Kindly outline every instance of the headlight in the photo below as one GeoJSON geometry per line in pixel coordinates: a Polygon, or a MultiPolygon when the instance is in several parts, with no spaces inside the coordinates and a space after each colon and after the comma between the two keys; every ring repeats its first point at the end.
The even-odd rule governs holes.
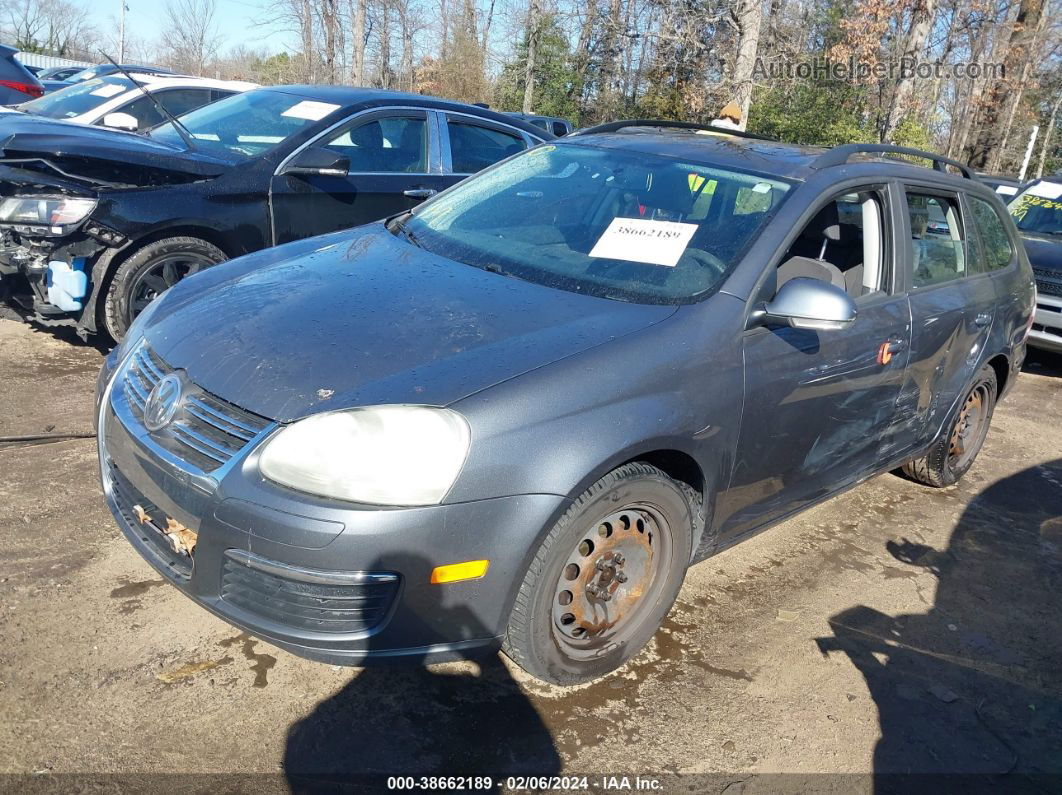
{"type": "Polygon", "coordinates": [[[259,463],[262,474],[272,481],[309,493],[364,503],[409,506],[439,504],[456,480],[469,448],[471,431],[463,417],[451,410],[419,406],[394,405],[363,408],[314,415],[286,427],[266,444],[259,463]]]}
{"type": "Polygon", "coordinates": [[[0,202],[0,223],[49,227],[48,231],[54,234],[63,234],[67,228],[84,220],[96,206],[96,200],[87,198],[55,197],[51,198],[9,197],[0,202]]]}

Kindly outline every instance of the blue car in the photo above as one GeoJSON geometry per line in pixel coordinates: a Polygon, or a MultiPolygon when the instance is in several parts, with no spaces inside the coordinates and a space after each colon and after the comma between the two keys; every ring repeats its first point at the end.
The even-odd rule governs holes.
{"type": "Polygon", "coordinates": [[[617,669],[651,639],[674,602],[688,566],[870,477],[896,468],[933,488],[953,484],[972,466],[990,426],[994,406],[1018,378],[1033,312],[1033,275],[1013,222],[998,197],[966,168],[929,153],[880,145],[850,145],[824,151],[678,123],[640,121],[602,125],[518,154],[384,221],[251,254],[183,279],[141,313],[99,374],[99,453],[106,502],[131,545],[178,589],[226,621],[304,657],[350,666],[385,660],[437,661],[501,649],[532,675],[563,686],[591,680],[617,669]],[[927,158],[933,169],[878,156],[894,152],[927,158]],[[947,229],[929,236],[924,220],[940,213],[947,229]]]}

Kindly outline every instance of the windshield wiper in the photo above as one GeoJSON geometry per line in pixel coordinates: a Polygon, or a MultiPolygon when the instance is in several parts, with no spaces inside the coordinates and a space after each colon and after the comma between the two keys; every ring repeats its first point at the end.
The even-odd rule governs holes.
{"type": "Polygon", "coordinates": [[[424,247],[417,238],[415,234],[406,226],[406,221],[412,217],[412,212],[407,212],[393,218],[388,222],[387,227],[390,231],[398,230],[406,237],[409,242],[418,247],[422,248],[424,247]]]}
{"type": "MultiPolygon", "coordinates": [[[[173,126],[175,130],[185,143],[189,151],[197,151],[193,138],[187,129],[159,100],[153,93],[148,91],[144,86],[133,78],[129,72],[106,53],[101,51],[102,55],[149,99],[155,107],[173,126]]],[[[141,134],[138,129],[138,134],[146,135],[146,131],[141,134]]]]}

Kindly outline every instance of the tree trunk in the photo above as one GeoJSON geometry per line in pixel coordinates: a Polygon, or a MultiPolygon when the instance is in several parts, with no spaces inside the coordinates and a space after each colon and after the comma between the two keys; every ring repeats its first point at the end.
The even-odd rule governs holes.
{"type": "Polygon", "coordinates": [[[530,0],[527,20],[527,54],[524,78],[525,83],[523,96],[522,109],[523,113],[531,114],[533,105],[533,96],[536,72],[536,61],[540,22],[540,12],[538,6],[538,0],[530,0]]]}
{"type": "Polygon", "coordinates": [[[313,41],[313,15],[310,0],[301,0],[299,18],[303,58],[305,62],[304,71],[307,82],[314,82],[315,74],[314,66],[315,60],[313,41]]]}
{"type": "Polygon", "coordinates": [[[920,58],[925,48],[925,43],[935,12],[935,0],[916,0],[912,13],[911,25],[906,38],[901,58],[910,61],[910,74],[902,71],[896,82],[889,110],[881,136],[882,142],[889,142],[907,111],[914,90],[915,80],[913,68],[920,58]]]}
{"type": "Polygon", "coordinates": [[[1060,105],[1062,102],[1062,94],[1058,94],[1053,105],[1042,143],[1038,164],[1035,176],[1038,179],[1042,177],[1054,130],[1060,105]]]}
{"type": "Polygon", "coordinates": [[[753,89],[753,76],[759,45],[760,32],[762,26],[763,10],[761,0],[742,0],[737,16],[739,31],[738,49],[733,72],[734,99],[741,109],[740,129],[745,130],[753,89]]]}
{"type": "Polygon", "coordinates": [[[414,74],[413,61],[414,29],[410,17],[409,0],[402,0],[398,5],[398,10],[402,41],[402,50],[400,68],[402,89],[412,92],[414,88],[414,74]]]}
{"type": "Polygon", "coordinates": [[[380,39],[379,58],[379,78],[378,83],[381,88],[388,89],[392,88],[390,63],[391,59],[391,8],[389,0],[383,0],[380,4],[380,24],[379,35],[380,39]]]}
{"type": "Polygon", "coordinates": [[[988,170],[992,162],[998,163],[1001,153],[1002,144],[1008,133],[1023,85],[1027,67],[1031,62],[1032,51],[1044,12],[1045,0],[1021,0],[1016,18],[1010,32],[1007,53],[1004,60],[1006,75],[997,81],[982,109],[977,126],[977,135],[970,149],[969,164],[975,168],[988,170]]]}
{"type": "Polygon", "coordinates": [[[353,21],[352,44],[351,77],[352,84],[356,86],[365,85],[365,35],[366,13],[366,0],[350,0],[350,11],[353,21]]]}

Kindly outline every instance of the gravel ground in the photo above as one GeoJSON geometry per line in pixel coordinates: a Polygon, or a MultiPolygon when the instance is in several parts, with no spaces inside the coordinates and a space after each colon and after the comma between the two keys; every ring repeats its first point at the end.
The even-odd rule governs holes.
{"type": "MultiPolygon", "coordinates": [[[[296,786],[313,773],[429,774],[440,770],[473,775],[590,773],[592,788],[606,785],[601,775],[661,776],[665,788],[678,787],[681,774],[713,774],[695,788],[791,789],[797,780],[755,774],[805,774],[801,787],[870,790],[870,779],[816,774],[982,772],[1046,791],[1061,785],[1062,763],[1062,452],[1062,358],[1035,358],[997,413],[985,449],[964,482],[935,491],[887,474],[693,568],[667,624],[645,652],[616,674],[588,686],[564,691],[530,680],[502,657],[423,668],[344,669],[305,661],[231,628],[168,587],[122,538],[100,498],[92,440],[0,446],[0,773],[37,775],[1,778],[0,789],[73,783],[64,773],[269,773],[229,781],[229,789],[296,786]]],[[[102,352],[68,337],[0,318],[0,436],[91,430],[91,395],[102,352]]]]}

